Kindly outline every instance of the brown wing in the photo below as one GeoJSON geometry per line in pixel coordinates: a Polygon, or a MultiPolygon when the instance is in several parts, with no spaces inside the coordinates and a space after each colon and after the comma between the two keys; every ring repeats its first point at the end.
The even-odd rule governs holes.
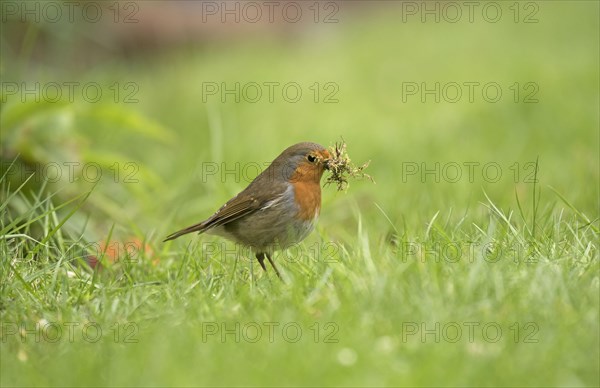
{"type": "Polygon", "coordinates": [[[200,223],[188,227],[169,235],[164,241],[172,240],[186,234],[194,232],[202,233],[211,228],[228,223],[253,212],[260,208],[260,201],[252,196],[248,196],[243,192],[229,201],[210,217],[206,220],[200,223]]]}
{"type": "Polygon", "coordinates": [[[186,234],[194,232],[202,233],[211,228],[231,222],[258,210],[266,203],[276,198],[284,193],[287,188],[287,183],[279,178],[278,172],[281,167],[277,163],[273,162],[270,166],[252,181],[249,186],[229,201],[210,217],[206,220],[202,222],[183,229],[168,236],[164,241],[172,240],[186,234]]]}

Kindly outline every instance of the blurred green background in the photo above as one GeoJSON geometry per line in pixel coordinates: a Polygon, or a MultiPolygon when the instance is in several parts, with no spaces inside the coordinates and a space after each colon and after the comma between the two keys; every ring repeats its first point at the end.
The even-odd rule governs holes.
{"type": "Polygon", "coordinates": [[[599,3],[586,1],[478,2],[470,8],[461,2],[276,2],[272,3],[144,1],[111,3],[2,2],[1,74],[2,78],[1,138],[3,234],[23,234],[59,247],[36,262],[27,239],[3,239],[1,385],[319,385],[599,385],[598,351],[599,3]],[[354,162],[372,161],[368,170],[377,184],[354,180],[346,193],[326,186],[319,226],[303,247],[334,245],[335,265],[318,260],[282,265],[292,282],[277,285],[259,273],[258,280],[245,277],[251,265],[248,258],[206,261],[201,241],[221,241],[208,237],[182,239],[166,245],[160,242],[169,233],[205,218],[248,184],[262,166],[295,142],[312,141],[328,146],[343,138],[354,162]],[[494,242],[514,233],[513,244],[538,244],[536,263],[528,266],[507,258],[494,266],[468,261],[458,265],[400,257],[402,243],[429,244],[454,241],[468,247],[481,231],[494,242]],[[504,331],[501,342],[403,340],[407,322],[442,322],[499,322],[504,331]],[[81,241],[102,244],[136,242],[141,261],[85,277],[80,265],[60,257],[81,241]],[[231,325],[253,322],[298,322],[304,333],[301,341],[204,341],[208,322],[231,325]],[[13,324],[34,326],[40,322],[99,322],[108,334],[95,344],[84,341],[25,341],[10,333],[13,324]],[[137,344],[114,341],[109,326],[134,322],[137,344]],[[527,322],[536,322],[539,343],[513,342],[513,322],[523,330],[527,322]],[[318,322],[322,338],[335,322],[337,342],[312,341],[312,323],[318,322]],[[71,204],[54,212],[53,208],[92,190],[71,215],[71,204]],[[36,174],[13,196],[32,171],[36,174]],[[510,218],[504,225],[498,211],[510,218]]]}

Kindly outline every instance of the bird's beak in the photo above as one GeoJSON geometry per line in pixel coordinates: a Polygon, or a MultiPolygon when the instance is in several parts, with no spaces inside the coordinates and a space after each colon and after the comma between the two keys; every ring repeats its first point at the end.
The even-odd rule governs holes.
{"type": "Polygon", "coordinates": [[[331,169],[330,168],[331,157],[330,153],[326,150],[323,153],[322,152],[324,168],[327,170],[331,169]]]}

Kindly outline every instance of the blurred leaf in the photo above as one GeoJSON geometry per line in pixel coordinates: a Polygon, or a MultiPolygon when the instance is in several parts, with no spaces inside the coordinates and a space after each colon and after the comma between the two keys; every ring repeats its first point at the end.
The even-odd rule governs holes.
{"type": "Polygon", "coordinates": [[[104,123],[110,123],[127,130],[144,135],[150,138],[168,143],[173,143],[174,139],[170,131],[158,123],[144,116],[133,110],[123,108],[119,106],[102,106],[102,107],[90,109],[83,112],[83,115],[100,120],[104,123]]]}
{"type": "MultiPolygon", "coordinates": [[[[0,118],[0,127],[2,128],[3,132],[14,128],[32,117],[54,110],[59,110],[70,104],[66,101],[51,102],[41,99],[40,102],[30,101],[15,102],[4,104],[2,106],[0,118]]],[[[2,95],[0,97],[4,102],[6,96],[2,95]]]]}

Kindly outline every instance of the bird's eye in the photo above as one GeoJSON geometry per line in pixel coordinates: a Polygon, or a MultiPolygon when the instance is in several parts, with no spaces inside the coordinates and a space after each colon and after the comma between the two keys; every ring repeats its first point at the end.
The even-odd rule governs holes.
{"type": "Polygon", "coordinates": [[[317,161],[317,157],[316,157],[313,155],[310,154],[307,156],[307,160],[311,163],[315,163],[317,161]]]}

